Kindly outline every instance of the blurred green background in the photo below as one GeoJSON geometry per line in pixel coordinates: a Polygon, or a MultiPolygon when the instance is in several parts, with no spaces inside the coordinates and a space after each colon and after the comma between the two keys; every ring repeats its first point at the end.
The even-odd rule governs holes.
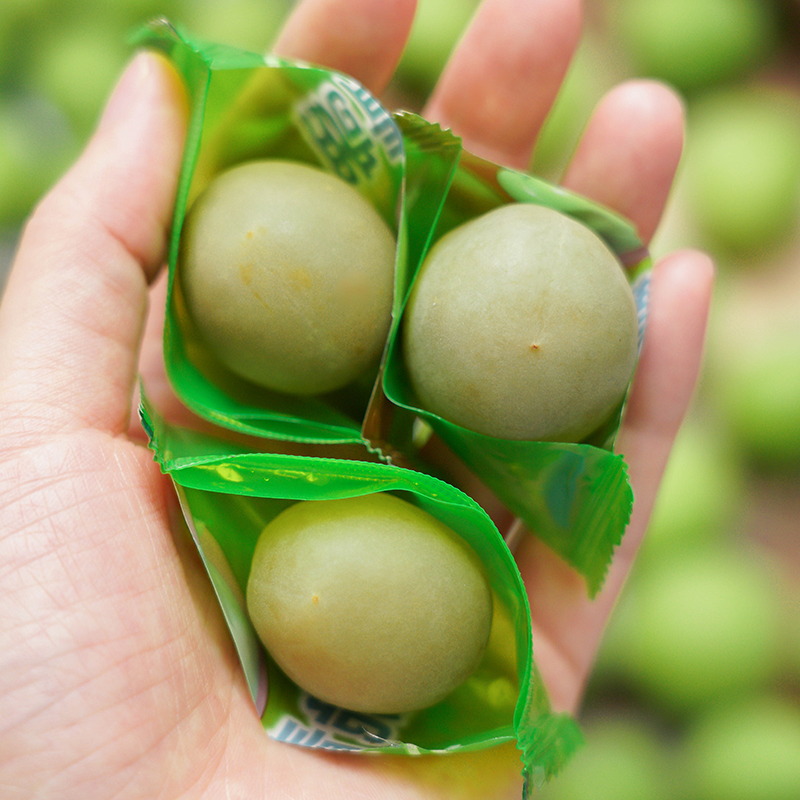
{"type": "MultiPolygon", "coordinates": [[[[542,790],[541,798],[560,800],[799,800],[800,792],[800,64],[800,0],[588,0],[585,36],[535,153],[531,169],[556,181],[597,100],[610,86],[629,77],[655,77],[676,86],[686,100],[688,133],[685,154],[664,221],[651,247],[655,257],[684,246],[704,247],[717,261],[718,276],[703,374],[687,421],[677,443],[643,551],[608,630],[581,716],[588,744],[557,781],[542,790]]],[[[125,39],[133,26],[161,13],[206,37],[256,51],[265,50],[293,3],[289,0],[25,0],[4,0],[0,12],[0,286],[24,221],[34,204],[79,152],[129,52],[125,39]]],[[[417,20],[386,105],[418,109],[476,5],[475,0],[420,0],[417,20]]]]}

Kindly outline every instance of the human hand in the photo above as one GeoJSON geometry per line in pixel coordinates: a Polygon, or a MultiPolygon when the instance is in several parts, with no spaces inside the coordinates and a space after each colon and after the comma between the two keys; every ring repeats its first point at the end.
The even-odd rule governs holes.
{"type": "MultiPolygon", "coordinates": [[[[185,94],[174,72],[159,56],[138,55],[123,77],[85,154],[38,208],[26,228],[0,310],[0,752],[0,783],[10,798],[297,797],[466,798],[520,796],[520,764],[513,746],[445,758],[365,758],[309,751],[269,740],[257,718],[224,622],[192,543],[180,534],[171,487],[129,427],[137,370],[154,379],[162,374],[158,336],[143,339],[149,292],[163,262],[187,117],[185,94]]],[[[654,269],[648,334],[618,446],[627,459],[636,502],[632,521],[600,597],[589,603],[581,580],[532,536],[523,539],[516,554],[531,600],[536,659],[557,709],[575,711],[606,619],[643,534],[663,468],[696,379],[710,290],[711,266],[699,252],[680,252],[661,261],[654,269]]],[[[501,163],[523,168],[579,36],[580,12],[577,0],[486,0],[423,113],[462,136],[467,149],[501,163]]],[[[602,101],[564,177],[564,184],[629,216],[647,241],[658,223],[679,156],[682,136],[681,106],[664,87],[638,81],[616,88],[602,101]]],[[[275,46],[276,52],[346,71],[379,95],[391,77],[413,18],[413,0],[304,0],[293,14],[275,46]]],[[[149,334],[157,334],[162,311],[155,294],[149,334]]]]}

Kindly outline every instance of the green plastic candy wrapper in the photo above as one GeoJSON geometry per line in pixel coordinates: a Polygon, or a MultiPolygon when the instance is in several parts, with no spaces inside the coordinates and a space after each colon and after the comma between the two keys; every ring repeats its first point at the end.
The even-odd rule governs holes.
{"type": "Polygon", "coordinates": [[[624,403],[592,440],[578,444],[505,441],[470,433],[415,407],[397,344],[404,306],[419,266],[433,242],[454,226],[506,202],[539,202],[577,218],[605,239],[627,268],[640,312],[640,335],[645,323],[649,259],[630,224],[605,209],[530,176],[485,162],[462,150],[460,139],[412,113],[389,113],[354,79],[330,70],[198,40],[161,17],[137,32],[135,43],[162,51],[183,75],[191,99],[192,113],[178,190],[170,247],[164,354],[168,377],[180,401],[211,426],[211,434],[171,425],[148,400],[143,386],[141,414],[157,463],[173,480],[187,525],[204,560],[234,640],[256,706],[269,736],[300,746],[409,755],[482,748],[513,740],[520,750],[527,798],[534,787],[558,773],[582,739],[573,718],[553,713],[536,665],[527,595],[507,543],[479,504],[425,462],[418,447],[419,429],[432,430],[536,534],[584,577],[589,595],[597,593],[630,516],[632,501],[624,461],[612,451],[624,403]],[[450,696],[431,708],[405,715],[365,715],[329,706],[303,692],[281,673],[256,637],[242,601],[257,536],[268,522],[293,502],[354,496],[382,491],[395,492],[439,518],[465,539],[480,556],[491,582],[496,608],[490,643],[478,671],[450,696]],[[176,275],[182,225],[192,201],[218,172],[258,157],[289,159],[318,166],[352,183],[367,197],[395,232],[397,240],[392,325],[377,372],[342,391],[319,397],[288,397],[250,385],[223,368],[205,350],[183,304],[176,275]]]}
{"type": "MultiPolygon", "coordinates": [[[[398,286],[401,310],[391,331],[383,378],[384,395],[392,404],[426,420],[435,432],[533,532],[585,577],[590,596],[600,590],[610,561],[630,518],[633,499],[623,458],[612,451],[624,408],[624,400],[602,427],[583,443],[516,441],[499,439],[466,430],[414,405],[414,398],[403,362],[399,340],[403,304],[408,297],[417,271],[431,245],[453,228],[506,203],[521,202],[539,203],[575,218],[599,235],[625,266],[639,315],[639,343],[643,341],[651,260],[630,223],[615,214],[579,196],[528,175],[489,163],[463,150],[451,169],[451,180],[435,226],[422,251],[409,260],[398,286]]],[[[407,153],[423,146],[428,153],[428,161],[450,163],[461,144],[450,133],[436,129],[409,115],[396,115],[404,133],[407,153]]],[[[376,441],[391,435],[369,430],[369,439],[376,441]]]]}
{"type": "Polygon", "coordinates": [[[488,515],[464,493],[431,475],[384,463],[247,450],[226,439],[169,425],[145,399],[140,412],[159,465],[174,482],[187,523],[204,560],[235,643],[256,708],[270,737],[296,745],[359,752],[386,752],[410,755],[477,749],[515,740],[520,750],[526,780],[532,787],[555,775],[582,740],[573,718],[552,712],[533,658],[530,617],[526,593],[511,553],[488,515]],[[242,602],[255,543],[264,525],[293,502],[348,497],[383,491],[395,493],[431,513],[460,534],[481,558],[493,589],[495,609],[490,640],[476,673],[441,702],[411,715],[370,715],[336,708],[314,698],[289,681],[272,662],[257,637],[242,602]]]}
{"type": "Polygon", "coordinates": [[[396,233],[398,228],[395,216],[403,173],[403,139],[388,113],[353,79],[316,68],[260,56],[219,45],[193,42],[162,19],[136,37],[141,44],[163,49],[183,75],[192,98],[192,112],[175,210],[169,262],[168,302],[164,338],[165,362],[169,378],[179,398],[198,415],[230,430],[295,441],[334,443],[361,443],[361,423],[374,379],[348,392],[320,398],[289,397],[257,387],[230,373],[206,351],[185,308],[175,276],[181,230],[187,208],[217,173],[242,161],[269,158],[294,160],[323,168],[354,184],[375,206],[396,233]]]}

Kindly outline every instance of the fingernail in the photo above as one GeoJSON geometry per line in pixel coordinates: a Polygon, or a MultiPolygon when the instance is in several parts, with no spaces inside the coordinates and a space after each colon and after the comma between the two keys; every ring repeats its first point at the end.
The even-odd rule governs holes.
{"type": "Polygon", "coordinates": [[[131,118],[137,112],[139,104],[146,94],[144,90],[153,71],[152,56],[146,52],[141,52],[134,56],[123,73],[112,93],[103,113],[99,128],[113,127],[131,118]]]}

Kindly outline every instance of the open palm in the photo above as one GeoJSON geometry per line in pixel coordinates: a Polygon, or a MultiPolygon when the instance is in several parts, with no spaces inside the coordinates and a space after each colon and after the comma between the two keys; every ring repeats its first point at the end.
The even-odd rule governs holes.
{"type": "MultiPolygon", "coordinates": [[[[214,596],[193,546],[181,531],[171,490],[140,437],[129,432],[137,372],[163,377],[157,336],[160,313],[152,288],[162,265],[188,111],[184,91],[173,69],[159,56],[139,54],[127,69],[84,156],[40,205],[26,227],[0,310],[0,787],[4,798],[116,798],[458,798],[520,796],[520,762],[513,746],[448,758],[359,757],[314,752],[270,741],[260,725],[214,596]],[[146,325],[151,294],[155,311],[146,325]]],[[[618,448],[626,457],[636,498],[634,516],[601,596],[589,603],[581,579],[532,537],[523,538],[516,556],[530,595],[536,658],[557,710],[576,710],[608,614],[641,540],[666,460],[696,379],[710,290],[711,267],[705,255],[687,251],[671,255],[655,266],[648,334],[618,448]]],[[[462,136],[466,148],[496,162],[524,168],[580,35],[578,0],[485,0],[423,112],[462,136]]],[[[647,81],[618,86],[601,102],[563,179],[564,184],[629,216],[646,242],[658,224],[682,147],[682,107],[667,89],[647,81]]],[[[380,95],[393,73],[413,18],[414,0],[307,0],[299,4],[274,47],[276,53],[346,71],[380,95]]]]}

